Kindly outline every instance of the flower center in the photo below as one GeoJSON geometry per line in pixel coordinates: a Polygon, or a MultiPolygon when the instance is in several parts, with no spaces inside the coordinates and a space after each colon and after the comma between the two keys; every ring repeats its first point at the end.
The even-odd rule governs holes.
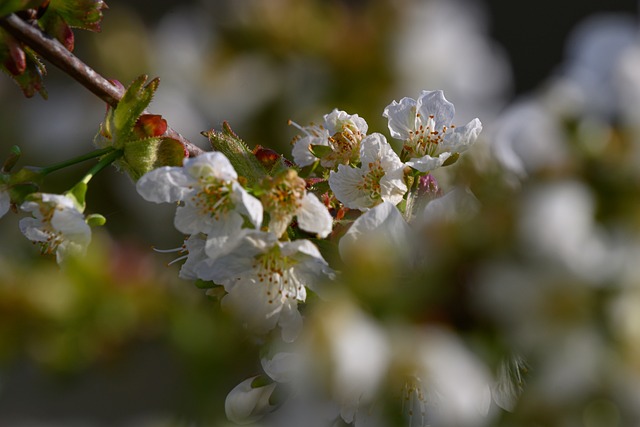
{"type": "Polygon", "coordinates": [[[41,231],[47,235],[46,240],[37,242],[43,255],[50,255],[54,253],[62,242],[65,240],[63,233],[54,228],[51,223],[56,208],[46,211],[48,212],[43,212],[42,226],[41,231]]]}
{"type": "Polygon", "coordinates": [[[290,169],[278,176],[270,183],[268,191],[262,195],[261,200],[265,210],[271,215],[282,218],[295,215],[295,214],[301,206],[301,201],[305,194],[305,189],[306,185],[304,180],[298,176],[296,170],[290,169]]]}
{"type": "Polygon", "coordinates": [[[402,404],[404,413],[409,419],[409,425],[414,425],[414,417],[419,417],[420,421],[417,425],[425,425],[426,417],[426,399],[424,395],[421,383],[419,378],[415,376],[410,376],[404,384],[402,393],[403,397],[402,404]]]}
{"type": "Polygon", "coordinates": [[[264,285],[268,303],[272,304],[275,302],[284,302],[287,298],[292,299],[300,299],[303,291],[302,285],[295,278],[293,274],[293,267],[299,262],[294,259],[282,255],[278,246],[275,246],[267,252],[256,256],[253,268],[256,272],[258,283],[264,285]]]}
{"type": "Polygon", "coordinates": [[[381,163],[380,159],[376,159],[375,161],[368,163],[368,171],[364,175],[362,181],[357,186],[358,189],[368,195],[372,201],[377,201],[381,199],[381,189],[380,182],[385,173],[381,163]]]}
{"type": "Polygon", "coordinates": [[[435,118],[434,115],[429,115],[426,121],[423,124],[423,119],[421,113],[416,113],[416,121],[421,124],[414,130],[409,131],[410,136],[408,142],[407,140],[402,150],[409,154],[409,157],[421,157],[425,155],[433,156],[436,152],[438,146],[444,139],[448,130],[455,127],[454,125],[448,126],[444,125],[440,129],[436,128],[435,118]]]}
{"type": "Polygon", "coordinates": [[[200,210],[203,214],[219,220],[222,213],[222,216],[236,207],[231,197],[232,193],[232,182],[222,180],[212,177],[201,177],[199,180],[199,190],[191,199],[194,206],[200,210]]]}
{"type": "Polygon", "coordinates": [[[346,164],[357,161],[359,156],[360,144],[363,137],[362,133],[356,128],[348,125],[344,125],[343,130],[329,137],[329,143],[333,151],[327,155],[321,160],[324,167],[333,167],[339,164],[346,164]]]}

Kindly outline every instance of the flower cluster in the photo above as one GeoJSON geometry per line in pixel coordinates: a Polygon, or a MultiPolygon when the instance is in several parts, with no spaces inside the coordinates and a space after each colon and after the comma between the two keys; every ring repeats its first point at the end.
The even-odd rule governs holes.
{"type": "Polygon", "coordinates": [[[227,157],[219,152],[209,152],[194,158],[185,159],[183,167],[162,167],[145,174],[137,183],[137,190],[144,199],[157,203],[178,203],[174,224],[179,231],[189,235],[183,249],[187,254],[180,275],[184,278],[208,281],[224,287],[227,293],[222,304],[231,308],[253,332],[263,335],[279,324],[284,341],[294,341],[301,326],[301,319],[297,307],[298,301],[305,301],[307,287],[314,288],[333,275],[319,251],[310,240],[282,241],[283,235],[295,216],[300,229],[324,238],[331,232],[332,219],[327,209],[316,196],[306,191],[305,183],[292,168],[285,170],[275,176],[266,176],[257,188],[245,189],[240,183],[238,175],[227,157]]]}
{"type": "MultiPolygon", "coordinates": [[[[384,384],[395,386],[408,403],[408,425],[423,425],[437,419],[450,424],[469,425],[474,417],[487,413],[487,392],[514,389],[508,381],[496,386],[464,347],[441,330],[425,332],[418,328],[414,334],[398,342],[358,307],[340,299],[351,274],[366,275],[372,287],[384,281],[402,286],[393,274],[408,275],[420,264],[423,250],[414,237],[434,218],[441,219],[472,212],[477,200],[463,188],[443,193],[431,172],[454,161],[475,142],[482,128],[478,118],[458,128],[453,124],[454,108],[441,91],[423,91],[417,99],[405,98],[384,108],[391,137],[401,140],[401,152],[396,152],[383,133],[370,132],[366,121],[357,115],[336,109],[325,115],[321,125],[295,126],[303,133],[293,140],[293,163],[266,149],[250,151],[227,126],[224,132],[207,134],[218,151],[208,152],[176,162],[177,150],[167,164],[148,163],[147,151],[134,149],[145,142],[134,136],[139,124],[151,125],[154,137],[161,138],[162,122],[159,116],[124,115],[125,109],[110,111],[103,133],[113,124],[118,132],[117,144],[107,145],[89,157],[100,157],[100,162],[74,187],[63,195],[32,192],[20,200],[15,189],[31,183],[40,175],[27,171],[0,175],[0,217],[14,204],[33,216],[21,220],[20,229],[26,237],[40,245],[43,253],[55,254],[59,263],[85,252],[92,236],[90,226],[105,221],[98,215],[84,216],[84,197],[90,177],[109,164],[136,166],[133,176],[138,194],[149,202],[177,204],[173,226],[185,236],[178,259],[183,262],[178,276],[221,296],[221,305],[264,345],[274,344],[265,354],[281,346],[290,346],[262,364],[267,376],[253,376],[232,389],[225,406],[230,420],[240,423],[252,422],[264,416],[281,426],[283,417],[294,420],[290,407],[301,404],[316,409],[320,403],[330,409],[322,410],[329,426],[338,420],[359,425],[380,422],[374,408],[384,384]],[[300,308],[313,292],[318,302],[310,314],[328,319],[315,322],[316,330],[307,332],[300,308]],[[331,378],[328,394],[304,383],[317,381],[310,372],[331,378]],[[324,373],[314,360],[326,350],[335,370],[324,373]],[[271,401],[284,388],[289,398],[284,403],[271,401]],[[469,390],[463,397],[451,390],[460,384],[469,390]],[[454,363],[466,369],[465,375],[452,373],[454,363]],[[413,353],[417,356],[405,360],[405,353],[413,353]],[[429,348],[435,341],[441,350],[429,348]]],[[[141,88],[144,78],[136,83],[140,112],[156,86],[141,88]]],[[[513,397],[502,391],[501,403],[513,397]]],[[[170,143],[157,140],[158,148],[170,143]]]]}
{"type": "MultiPolygon", "coordinates": [[[[211,152],[185,160],[182,167],[162,167],[146,173],[137,183],[137,191],[146,200],[157,203],[178,203],[174,223],[178,230],[188,236],[179,251],[184,253],[180,277],[223,287],[222,306],[233,312],[250,331],[263,337],[279,326],[284,343],[297,342],[303,330],[303,319],[298,306],[306,301],[309,289],[323,296],[327,287],[340,287],[334,271],[311,238],[322,239],[337,245],[344,266],[371,268],[400,263],[408,270],[420,262],[413,235],[428,217],[453,215],[474,202],[473,196],[463,191],[454,191],[443,196],[431,171],[451,163],[474,143],[482,128],[478,118],[459,128],[453,124],[454,108],[441,91],[423,91],[417,99],[404,98],[399,102],[394,101],[383,110],[391,136],[402,141],[402,151],[397,154],[382,133],[369,133],[366,121],[357,115],[336,109],[325,115],[321,125],[301,126],[291,121],[303,134],[294,139],[292,154],[295,163],[279,162],[274,154],[267,172],[236,152],[211,152]],[[340,223],[343,231],[332,233],[334,224],[340,223]],[[240,169],[249,175],[239,177],[240,169]]],[[[341,345],[348,354],[356,351],[348,341],[358,334],[360,340],[369,333],[381,358],[375,366],[363,365],[346,369],[332,398],[340,401],[332,415],[350,423],[365,416],[363,409],[373,402],[376,389],[392,366],[391,349],[384,335],[365,322],[362,330],[354,331],[341,345]],[[362,377],[351,378],[357,370],[362,377]]],[[[229,418],[237,423],[250,423],[270,413],[286,413],[270,400],[276,389],[284,387],[277,374],[246,379],[230,392],[226,405],[229,418]]],[[[419,371],[411,370],[403,381],[404,393],[422,415],[410,417],[412,425],[426,423],[424,395],[449,394],[450,377],[434,383],[425,372],[438,368],[439,358],[431,368],[429,357],[440,357],[440,353],[427,351],[419,371]]],[[[477,379],[470,404],[456,407],[455,397],[442,417],[471,417],[486,412],[486,392],[490,393],[490,382],[477,379]],[[484,409],[469,410],[476,403],[484,409]]],[[[293,399],[303,399],[308,390],[302,385],[287,382],[286,387],[295,391],[293,399]]],[[[311,344],[307,349],[288,354],[309,364],[311,344]]],[[[485,378],[482,369],[470,368],[474,378],[485,378]]],[[[363,341],[362,356],[371,351],[363,341]]],[[[233,133],[219,136],[233,142],[233,133]]]]}

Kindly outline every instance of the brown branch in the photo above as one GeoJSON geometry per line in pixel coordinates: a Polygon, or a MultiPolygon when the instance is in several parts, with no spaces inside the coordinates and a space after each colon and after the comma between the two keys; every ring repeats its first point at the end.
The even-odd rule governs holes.
{"type": "MultiPolygon", "coordinates": [[[[52,38],[38,28],[29,24],[14,14],[12,14],[0,19],[0,26],[15,38],[30,48],[53,65],[57,67],[112,107],[116,106],[123,94],[122,89],[114,85],[71,53],[60,43],[56,39],[52,38]]],[[[191,157],[202,154],[203,150],[193,144],[170,127],[167,131],[167,135],[181,142],[191,157]]]]}

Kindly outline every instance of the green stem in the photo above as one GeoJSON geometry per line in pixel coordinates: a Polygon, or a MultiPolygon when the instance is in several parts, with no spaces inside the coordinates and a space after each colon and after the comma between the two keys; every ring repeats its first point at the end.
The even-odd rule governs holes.
{"type": "Polygon", "coordinates": [[[111,152],[114,151],[114,147],[105,147],[107,148],[100,149],[68,160],[46,167],[39,169],[43,176],[47,175],[50,173],[87,160],[102,156],[111,152]]]}
{"type": "Polygon", "coordinates": [[[124,150],[115,150],[110,147],[110,152],[101,159],[95,166],[90,169],[80,182],[88,184],[91,179],[104,168],[112,163],[119,158],[124,154],[124,150]]]}

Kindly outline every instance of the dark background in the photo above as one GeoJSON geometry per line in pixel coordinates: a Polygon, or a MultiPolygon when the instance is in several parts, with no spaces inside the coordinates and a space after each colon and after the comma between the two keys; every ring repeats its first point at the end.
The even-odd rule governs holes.
{"type": "Polygon", "coordinates": [[[534,2],[501,0],[484,0],[491,15],[490,33],[508,52],[513,68],[516,92],[521,93],[531,90],[553,71],[562,58],[565,46],[560,40],[565,40],[572,28],[588,16],[598,13],[636,13],[638,8],[637,2],[629,0],[583,1],[543,0],[534,2]]]}

